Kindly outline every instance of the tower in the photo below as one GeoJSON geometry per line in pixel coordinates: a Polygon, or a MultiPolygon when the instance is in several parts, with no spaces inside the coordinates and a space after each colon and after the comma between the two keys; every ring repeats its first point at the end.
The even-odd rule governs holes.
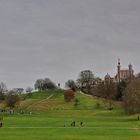
{"type": "Polygon", "coordinates": [[[129,77],[132,78],[133,76],[133,69],[131,64],[130,63],[128,67],[129,69],[129,77]]]}
{"type": "Polygon", "coordinates": [[[120,59],[118,59],[118,64],[117,68],[118,74],[118,80],[120,83],[120,71],[121,67],[120,63],[120,59]]]}

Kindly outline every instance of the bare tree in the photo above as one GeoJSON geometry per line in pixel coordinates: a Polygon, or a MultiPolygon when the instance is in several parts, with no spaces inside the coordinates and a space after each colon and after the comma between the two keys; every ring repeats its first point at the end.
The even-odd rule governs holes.
{"type": "Polygon", "coordinates": [[[0,84],[0,92],[2,93],[6,91],[7,89],[6,84],[2,82],[0,84]]]}
{"type": "Polygon", "coordinates": [[[44,90],[43,84],[44,86],[44,80],[43,79],[40,79],[36,80],[34,87],[35,85],[35,89],[39,89],[37,90],[42,91],[44,90]]]}
{"type": "Polygon", "coordinates": [[[74,91],[76,91],[78,89],[76,84],[73,80],[69,80],[65,83],[65,87],[73,90],[74,91]]]}
{"type": "Polygon", "coordinates": [[[40,91],[44,91],[50,89],[52,90],[57,88],[57,86],[48,78],[44,78],[46,79],[40,79],[36,80],[34,87],[35,85],[35,89],[38,89],[40,91]]]}
{"type": "Polygon", "coordinates": [[[6,97],[5,101],[7,105],[7,107],[11,107],[9,108],[11,109],[15,107],[16,104],[17,106],[20,101],[20,99],[19,95],[18,95],[14,92],[13,91],[9,91],[8,95],[6,95],[6,97]]]}
{"type": "Polygon", "coordinates": [[[4,100],[5,98],[4,92],[7,90],[6,84],[2,82],[0,84],[0,100],[4,100]]]}
{"type": "Polygon", "coordinates": [[[50,89],[48,90],[53,90],[57,88],[57,87],[54,82],[52,82],[49,78],[45,78],[44,80],[44,84],[45,90],[50,89]]]}
{"type": "Polygon", "coordinates": [[[26,94],[27,92],[29,96],[33,96],[32,95],[33,88],[29,87],[26,88],[26,94]]]}
{"type": "Polygon", "coordinates": [[[140,113],[140,100],[139,102],[140,98],[140,79],[138,78],[134,78],[136,79],[131,80],[127,86],[125,91],[123,99],[124,105],[124,109],[127,114],[129,114],[140,113]]]}
{"type": "Polygon", "coordinates": [[[117,89],[116,91],[116,84],[112,82],[107,82],[109,83],[102,83],[97,86],[96,91],[98,96],[105,98],[108,104],[108,106],[109,110],[113,109],[113,100],[115,99],[117,91],[116,93],[117,89]]]}
{"type": "Polygon", "coordinates": [[[94,76],[92,72],[93,71],[87,70],[83,70],[85,71],[81,71],[79,75],[79,78],[77,80],[79,88],[84,92],[90,94],[90,91],[94,84],[94,76]]]}

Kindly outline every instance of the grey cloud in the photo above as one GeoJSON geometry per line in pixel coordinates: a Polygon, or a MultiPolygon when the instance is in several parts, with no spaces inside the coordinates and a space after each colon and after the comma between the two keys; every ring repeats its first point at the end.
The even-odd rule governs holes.
{"type": "Polygon", "coordinates": [[[122,65],[127,66],[129,62],[132,62],[137,73],[140,68],[139,63],[140,39],[139,41],[140,33],[140,19],[139,15],[140,11],[139,7],[140,1],[138,0],[64,0],[0,0],[0,62],[1,66],[0,73],[0,80],[6,82],[10,88],[15,87],[24,87],[34,84],[35,79],[42,77],[50,77],[54,81],[63,83],[69,79],[76,79],[80,71],[84,69],[91,69],[98,76],[103,77],[107,72],[113,75],[116,71],[116,64],[117,58],[121,58],[122,62],[122,65]]]}

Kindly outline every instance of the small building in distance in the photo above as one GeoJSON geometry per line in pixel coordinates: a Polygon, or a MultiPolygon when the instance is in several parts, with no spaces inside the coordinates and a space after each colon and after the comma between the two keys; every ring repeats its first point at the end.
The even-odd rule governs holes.
{"type": "Polygon", "coordinates": [[[107,72],[107,74],[104,78],[105,83],[107,83],[114,82],[114,78],[112,78],[107,72]]]}
{"type": "Polygon", "coordinates": [[[127,69],[121,69],[120,59],[119,58],[117,68],[117,72],[115,76],[113,77],[111,77],[108,73],[104,78],[105,83],[108,82],[112,81],[113,82],[119,82],[123,80],[130,79],[134,78],[135,77],[134,74],[133,66],[130,64],[129,64],[127,69]]]}
{"type": "Polygon", "coordinates": [[[24,89],[22,88],[15,88],[11,90],[17,94],[20,94],[24,92],[24,89]]]}

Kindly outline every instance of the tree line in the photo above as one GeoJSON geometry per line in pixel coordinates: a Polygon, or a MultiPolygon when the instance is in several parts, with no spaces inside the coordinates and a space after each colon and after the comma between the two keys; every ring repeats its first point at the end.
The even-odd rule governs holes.
{"type": "Polygon", "coordinates": [[[140,97],[140,73],[135,76],[135,77],[131,79],[129,78],[116,83],[110,80],[111,81],[106,82],[98,77],[94,77],[94,74],[89,70],[84,70],[86,71],[81,71],[77,80],[76,81],[70,80],[69,79],[66,83],[66,87],[69,88],[74,91],[78,90],[86,94],[90,94],[90,95],[105,99],[108,105],[108,109],[111,110],[113,109],[113,105],[114,101],[120,101],[124,110],[126,114],[129,114],[140,113],[140,101],[139,103],[140,97]]]}
{"type": "MultiPolygon", "coordinates": [[[[64,98],[66,101],[70,101],[75,98],[74,97],[74,92],[83,92],[84,94],[88,94],[105,99],[105,100],[108,104],[108,109],[111,110],[113,109],[113,102],[116,101],[121,101],[123,109],[124,109],[127,114],[136,113],[140,113],[140,105],[139,101],[140,97],[140,74],[139,74],[134,78],[130,80],[130,79],[123,80],[118,83],[112,82],[113,81],[106,82],[100,78],[99,77],[95,77],[92,71],[90,70],[84,70],[80,72],[76,81],[72,80],[70,80],[66,81],[65,86],[65,87],[69,90],[64,93],[64,98]]],[[[6,86],[5,83],[1,82],[0,85],[0,101],[5,101],[5,102],[7,106],[8,107],[12,108],[19,104],[20,100],[21,100],[20,96],[13,91],[12,90],[8,91],[6,86]]],[[[35,81],[34,88],[35,89],[39,91],[43,91],[60,89],[60,82],[57,86],[50,78],[40,78],[35,81]]],[[[27,87],[26,92],[28,97],[31,97],[33,88],[29,87],[27,87]]],[[[78,104],[78,99],[75,99],[75,104],[78,104]]]]}

